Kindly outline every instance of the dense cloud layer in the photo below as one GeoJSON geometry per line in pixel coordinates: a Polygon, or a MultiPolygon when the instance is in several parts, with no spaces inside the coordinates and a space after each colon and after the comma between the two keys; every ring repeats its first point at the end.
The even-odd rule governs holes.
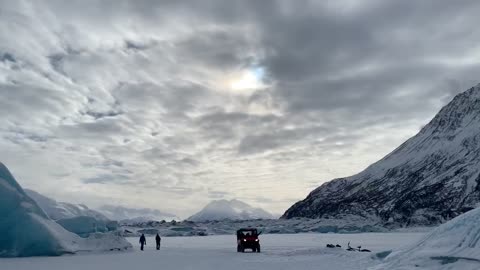
{"type": "Polygon", "coordinates": [[[417,131],[455,94],[478,82],[480,67],[480,31],[477,26],[480,4],[476,1],[301,1],[133,1],[32,1],[2,0],[0,8],[0,157],[15,173],[24,185],[64,201],[88,202],[98,205],[108,203],[160,209],[186,217],[212,199],[237,198],[275,212],[281,212],[316,186],[332,178],[355,173],[388,152],[417,131]]]}

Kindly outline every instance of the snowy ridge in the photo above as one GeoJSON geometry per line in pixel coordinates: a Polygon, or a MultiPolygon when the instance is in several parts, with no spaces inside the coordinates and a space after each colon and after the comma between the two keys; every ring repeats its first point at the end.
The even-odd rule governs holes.
{"type": "Polygon", "coordinates": [[[227,200],[215,200],[211,202],[207,205],[200,211],[187,219],[188,220],[198,222],[198,221],[219,220],[240,220],[263,219],[272,219],[273,217],[271,214],[260,208],[255,208],[241,201],[233,199],[229,201],[227,200]]]}
{"type": "Polygon", "coordinates": [[[305,200],[298,202],[285,212],[282,218],[303,217],[314,218],[337,217],[345,214],[356,215],[378,221],[385,225],[399,226],[410,225],[433,225],[441,223],[476,207],[480,199],[480,86],[480,84],[458,95],[434,117],[435,118],[417,134],[384,158],[357,175],[346,178],[336,179],[324,184],[310,193],[305,200]]]}
{"type": "Polygon", "coordinates": [[[73,218],[77,217],[82,216],[92,217],[98,220],[108,221],[107,217],[99,212],[89,208],[85,205],[81,204],[78,205],[69,203],[62,202],[58,202],[55,200],[45,196],[33,190],[25,189],[26,194],[34,200],[46,213],[51,219],[56,220],[73,218]]]}

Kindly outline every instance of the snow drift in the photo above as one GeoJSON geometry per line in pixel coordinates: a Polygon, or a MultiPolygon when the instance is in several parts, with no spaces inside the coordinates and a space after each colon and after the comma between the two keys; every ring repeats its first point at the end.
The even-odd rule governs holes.
{"type": "Polygon", "coordinates": [[[48,217],[35,201],[28,196],[9,171],[1,162],[0,165],[0,257],[46,256],[53,256],[82,251],[123,250],[131,248],[131,246],[125,239],[115,235],[95,235],[94,237],[83,239],[69,232],[48,217]]]}
{"type": "Polygon", "coordinates": [[[434,230],[423,239],[416,243],[402,250],[393,253],[385,259],[385,263],[373,269],[390,269],[394,270],[413,269],[476,269],[480,269],[480,207],[457,217],[434,230]]]}
{"type": "Polygon", "coordinates": [[[192,216],[188,218],[188,220],[198,222],[212,220],[238,220],[261,219],[272,219],[273,217],[271,214],[260,208],[255,208],[241,201],[235,199],[230,201],[226,200],[217,200],[213,201],[206,206],[199,212],[192,216]]]}

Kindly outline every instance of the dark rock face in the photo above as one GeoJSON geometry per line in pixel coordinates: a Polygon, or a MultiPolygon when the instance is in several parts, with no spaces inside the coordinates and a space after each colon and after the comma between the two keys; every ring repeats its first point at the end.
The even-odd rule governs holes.
{"type": "Polygon", "coordinates": [[[336,179],[324,184],[310,193],[306,199],[297,203],[285,212],[282,218],[304,217],[313,218],[338,217],[347,214],[351,214],[378,220],[380,224],[394,226],[433,225],[441,223],[476,207],[480,201],[480,84],[458,95],[434,117],[435,118],[415,136],[407,141],[391,153],[359,174],[346,178],[336,179]]]}

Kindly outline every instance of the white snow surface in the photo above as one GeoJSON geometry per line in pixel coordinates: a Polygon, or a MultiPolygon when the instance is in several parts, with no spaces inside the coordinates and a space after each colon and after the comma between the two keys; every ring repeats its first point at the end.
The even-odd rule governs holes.
{"type": "Polygon", "coordinates": [[[148,237],[146,249],[143,253],[139,250],[137,237],[128,239],[135,247],[134,251],[125,253],[83,254],[72,256],[0,259],[0,270],[58,270],[62,269],[77,270],[97,270],[168,269],[180,270],[184,269],[207,270],[215,269],[222,270],[245,270],[254,269],[273,270],[292,269],[339,270],[350,269],[363,270],[380,263],[379,259],[375,259],[374,253],[385,250],[396,250],[417,241],[423,237],[425,233],[374,233],[352,234],[310,234],[260,235],[262,253],[236,253],[236,235],[207,236],[203,237],[163,237],[161,251],[155,250],[153,237],[148,237]],[[342,248],[331,249],[325,247],[327,243],[340,244],[345,248],[349,240],[354,247],[359,245],[372,250],[372,253],[350,252],[342,248]]]}
{"type": "Polygon", "coordinates": [[[270,219],[274,218],[273,215],[262,209],[253,207],[239,200],[234,199],[232,200],[215,200],[206,205],[202,210],[187,219],[188,220],[198,222],[198,221],[221,220],[240,220],[263,219],[270,219]]]}
{"type": "Polygon", "coordinates": [[[47,216],[34,200],[27,195],[6,167],[0,161],[0,257],[50,256],[59,255],[81,251],[91,251],[124,250],[129,249],[131,246],[124,238],[116,234],[97,234],[84,239],[68,231],[47,216]]]}
{"type": "Polygon", "coordinates": [[[476,270],[480,269],[480,207],[459,216],[435,229],[419,241],[398,251],[393,253],[386,258],[383,264],[373,269],[380,269],[405,270],[412,269],[453,269],[476,270]]]}

